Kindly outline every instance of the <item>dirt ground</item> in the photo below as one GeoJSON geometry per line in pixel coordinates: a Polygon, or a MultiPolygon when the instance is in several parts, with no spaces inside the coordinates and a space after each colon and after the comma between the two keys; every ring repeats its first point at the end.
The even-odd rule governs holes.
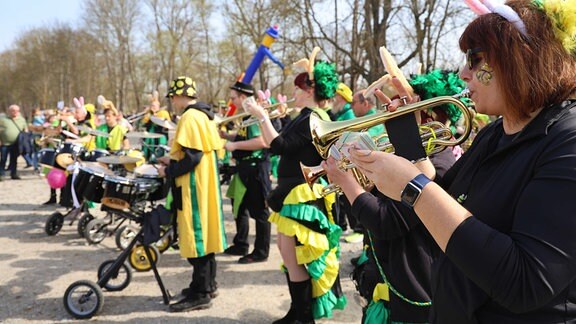
{"type": "MultiPolygon", "coordinates": [[[[31,169],[22,169],[23,160],[19,159],[19,167],[22,180],[6,179],[0,183],[0,290],[0,323],[34,323],[79,322],[64,309],[63,296],[69,285],[79,280],[97,281],[97,269],[104,261],[116,258],[120,253],[112,234],[99,244],[91,245],[77,233],[77,221],[71,225],[72,217],[66,218],[61,231],[53,236],[47,236],[44,227],[48,216],[56,210],[66,214],[66,209],[54,206],[41,206],[49,198],[49,188],[45,179],[33,173],[31,169]]],[[[97,322],[181,323],[269,323],[283,316],[289,307],[290,299],[284,276],[280,271],[280,257],[275,244],[275,230],[273,226],[273,238],[270,257],[267,262],[245,265],[237,263],[238,256],[217,255],[218,269],[219,296],[212,301],[212,307],[205,310],[182,313],[169,313],[167,305],[163,304],[161,292],[152,272],[132,272],[132,279],[128,287],[118,292],[103,291],[104,303],[101,311],[89,321],[97,322]]],[[[343,289],[348,299],[348,305],[344,311],[335,311],[333,318],[320,320],[319,323],[360,323],[362,310],[354,298],[355,288],[349,277],[352,267],[349,260],[358,254],[362,244],[341,242],[342,252],[340,276],[343,289]]],[[[177,301],[180,290],[188,284],[191,278],[191,268],[186,261],[179,257],[178,251],[170,249],[162,254],[158,267],[163,283],[174,296],[172,302],[177,301]]],[[[225,200],[227,241],[231,242],[235,231],[229,200],[225,200]]],[[[98,206],[90,211],[98,218],[104,215],[98,206]]],[[[255,225],[251,222],[251,242],[253,242],[253,229],[255,225]]]]}

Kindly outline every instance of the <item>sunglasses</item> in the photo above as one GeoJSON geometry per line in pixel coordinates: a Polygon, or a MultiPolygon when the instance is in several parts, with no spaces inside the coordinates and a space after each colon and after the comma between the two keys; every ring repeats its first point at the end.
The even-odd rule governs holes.
{"type": "Polygon", "coordinates": [[[477,66],[482,60],[483,59],[479,54],[483,52],[484,51],[480,48],[476,48],[472,49],[468,49],[466,52],[466,58],[467,66],[470,71],[474,70],[477,66]]]}

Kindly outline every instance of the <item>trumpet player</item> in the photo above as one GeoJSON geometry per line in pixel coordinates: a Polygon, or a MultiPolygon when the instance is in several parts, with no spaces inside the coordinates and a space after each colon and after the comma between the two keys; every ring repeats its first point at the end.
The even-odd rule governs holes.
{"type": "Polygon", "coordinates": [[[315,57],[320,49],[316,47],[310,58],[299,61],[306,68],[306,72],[299,74],[294,81],[295,88],[294,95],[296,107],[302,107],[300,114],[285,126],[279,134],[275,129],[266,111],[255,103],[249,103],[246,108],[255,117],[259,120],[264,140],[270,147],[270,153],[281,155],[278,171],[278,185],[270,194],[267,201],[273,212],[270,217],[270,222],[276,224],[278,233],[277,242],[283,262],[283,270],[286,274],[291,298],[291,305],[286,315],[273,323],[314,323],[314,318],[331,317],[333,309],[343,309],[346,304],[346,299],[341,290],[338,276],[339,266],[338,256],[341,228],[333,222],[332,209],[334,194],[323,197],[319,194],[323,185],[317,183],[315,190],[311,190],[304,178],[300,169],[300,163],[307,165],[317,165],[323,160],[312,143],[312,136],[310,130],[310,115],[315,112],[328,121],[327,113],[318,107],[319,103],[331,99],[334,95],[338,79],[334,65],[324,61],[316,61],[315,57]],[[324,266],[314,267],[320,264],[324,266]]]}
{"type": "MultiPolygon", "coordinates": [[[[376,318],[374,310],[378,308],[385,310],[392,322],[424,323],[428,321],[430,308],[432,263],[440,254],[440,250],[413,210],[385,196],[375,188],[362,188],[351,173],[340,170],[334,158],[329,157],[322,165],[326,171],[331,183],[338,185],[351,204],[351,215],[363,226],[366,237],[365,245],[368,246],[361,264],[356,264],[353,277],[356,281],[360,295],[370,302],[363,309],[363,323],[386,322],[381,318],[376,318]],[[382,289],[390,291],[389,297],[382,295],[382,289]]],[[[434,70],[426,74],[413,77],[409,82],[414,88],[415,93],[423,99],[445,95],[453,95],[464,89],[465,85],[454,72],[434,70]]],[[[430,156],[430,160],[434,166],[437,175],[441,177],[456,161],[451,149],[446,149],[441,152],[430,156]]],[[[436,116],[446,114],[455,108],[444,105],[438,107],[436,116]]],[[[415,119],[420,123],[420,112],[415,119]]]]}
{"type": "MultiPolygon", "coordinates": [[[[232,199],[236,228],[236,232],[232,245],[225,250],[226,254],[242,256],[237,262],[244,264],[267,261],[269,254],[271,225],[268,220],[270,214],[265,199],[271,189],[270,172],[270,162],[267,147],[258,124],[247,126],[239,126],[234,132],[230,133],[220,130],[220,137],[227,140],[224,148],[231,153],[233,158],[236,162],[236,172],[233,176],[227,194],[232,199]],[[253,251],[249,253],[248,235],[249,231],[249,216],[255,220],[256,234],[253,251]]],[[[230,87],[230,100],[237,108],[240,113],[243,108],[243,102],[249,98],[254,99],[254,87],[239,81],[230,87]]],[[[249,119],[249,114],[243,119],[249,119]]]]}

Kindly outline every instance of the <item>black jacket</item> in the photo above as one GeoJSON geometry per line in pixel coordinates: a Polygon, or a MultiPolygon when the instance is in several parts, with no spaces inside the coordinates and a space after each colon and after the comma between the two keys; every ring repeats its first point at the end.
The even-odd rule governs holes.
{"type": "Polygon", "coordinates": [[[561,105],[544,109],[509,143],[499,145],[503,132],[502,120],[495,121],[480,132],[469,150],[446,174],[441,185],[473,214],[456,229],[448,243],[445,254],[435,263],[432,282],[433,303],[431,320],[435,323],[569,323],[576,321],[576,218],[573,198],[576,193],[576,111],[568,101],[561,105]]]}

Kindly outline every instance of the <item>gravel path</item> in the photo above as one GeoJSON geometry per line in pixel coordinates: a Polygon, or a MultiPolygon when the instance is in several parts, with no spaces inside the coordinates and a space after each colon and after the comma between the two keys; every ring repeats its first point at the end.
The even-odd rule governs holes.
{"type": "MultiPolygon", "coordinates": [[[[97,245],[91,245],[77,233],[76,222],[70,226],[71,219],[67,217],[60,232],[54,236],[47,236],[44,227],[47,217],[56,210],[66,213],[65,209],[53,206],[47,207],[40,205],[49,197],[49,188],[45,180],[28,169],[21,170],[22,181],[6,180],[0,182],[0,269],[0,323],[34,323],[79,322],[66,312],[63,305],[64,292],[70,284],[78,280],[97,281],[97,270],[102,262],[116,258],[120,252],[116,247],[113,235],[97,245]]],[[[279,270],[280,257],[273,238],[270,257],[267,262],[247,265],[237,264],[237,256],[217,255],[218,269],[219,296],[213,300],[213,306],[205,310],[183,313],[169,313],[162,301],[162,296],[152,272],[133,272],[131,283],[126,289],[118,292],[104,291],[104,305],[102,311],[90,320],[96,322],[179,323],[269,323],[283,316],[289,307],[290,299],[284,276],[279,270]]],[[[348,307],[343,311],[336,311],[333,318],[317,321],[321,323],[359,323],[361,319],[361,310],[354,298],[355,288],[348,275],[352,269],[349,260],[358,254],[362,244],[342,243],[341,276],[342,287],[348,299],[348,307]]],[[[174,296],[190,281],[191,269],[187,262],[179,257],[178,251],[168,250],[162,254],[158,267],[164,284],[174,296]]],[[[224,208],[226,215],[226,227],[229,243],[234,235],[234,224],[230,210],[230,202],[226,199],[224,208]]],[[[98,217],[104,216],[98,206],[90,211],[98,217]]],[[[251,230],[255,227],[252,221],[251,230]]]]}

